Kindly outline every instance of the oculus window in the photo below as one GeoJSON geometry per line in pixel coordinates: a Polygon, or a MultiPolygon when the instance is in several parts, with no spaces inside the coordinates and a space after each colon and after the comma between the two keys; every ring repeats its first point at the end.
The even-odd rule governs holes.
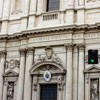
{"type": "Polygon", "coordinates": [[[59,10],[59,2],[60,4],[59,0],[47,0],[47,7],[46,11],[48,12],[49,11],[59,10]]]}

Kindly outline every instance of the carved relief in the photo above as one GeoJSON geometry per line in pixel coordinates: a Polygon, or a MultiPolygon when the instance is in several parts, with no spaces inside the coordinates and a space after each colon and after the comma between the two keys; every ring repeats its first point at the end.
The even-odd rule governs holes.
{"type": "Polygon", "coordinates": [[[93,100],[99,100],[99,79],[97,78],[95,79],[91,79],[90,82],[91,82],[90,85],[91,85],[90,90],[90,99],[93,100]]]}
{"type": "Polygon", "coordinates": [[[47,58],[50,59],[52,58],[53,51],[52,48],[46,48],[45,51],[47,58]]]}
{"type": "Polygon", "coordinates": [[[38,57],[35,61],[34,64],[36,64],[40,62],[49,61],[53,61],[59,64],[61,64],[61,59],[56,55],[58,54],[53,54],[53,52],[52,48],[46,48],[45,50],[46,56],[44,57],[43,58],[40,54],[38,57]]]}
{"type": "Polygon", "coordinates": [[[57,82],[58,84],[58,89],[61,90],[62,90],[65,83],[64,80],[62,76],[58,76],[57,82]]]}
{"type": "Polygon", "coordinates": [[[14,96],[14,82],[8,82],[7,91],[7,100],[13,100],[14,96]]]}
{"type": "Polygon", "coordinates": [[[20,66],[18,65],[20,64],[18,60],[11,59],[13,60],[7,61],[5,63],[5,68],[13,69],[20,66]]]}
{"type": "Polygon", "coordinates": [[[33,80],[34,90],[36,91],[37,90],[38,78],[39,77],[34,77],[33,80]]]}

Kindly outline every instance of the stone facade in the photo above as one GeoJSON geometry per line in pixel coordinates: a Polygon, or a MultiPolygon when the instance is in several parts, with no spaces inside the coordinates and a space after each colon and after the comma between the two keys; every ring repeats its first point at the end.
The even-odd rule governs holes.
{"type": "Polygon", "coordinates": [[[46,12],[46,0],[0,0],[0,100],[40,100],[40,84],[57,84],[57,100],[100,100],[100,0],[60,0],[60,7],[58,11],[46,12]],[[99,64],[87,64],[88,49],[94,49],[98,50],[98,54],[99,64]],[[45,71],[49,71],[48,74],[51,75],[49,81],[46,81],[43,77],[45,71]]]}

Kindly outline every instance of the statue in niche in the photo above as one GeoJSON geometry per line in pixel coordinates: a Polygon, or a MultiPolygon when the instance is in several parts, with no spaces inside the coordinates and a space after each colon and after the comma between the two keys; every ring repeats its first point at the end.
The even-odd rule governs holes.
{"type": "Polygon", "coordinates": [[[91,94],[91,100],[99,100],[99,79],[91,79],[91,92],[90,90],[91,94]]]}
{"type": "Polygon", "coordinates": [[[14,82],[8,82],[7,93],[7,100],[13,100],[13,95],[14,97],[13,93],[14,95],[14,82]]]}

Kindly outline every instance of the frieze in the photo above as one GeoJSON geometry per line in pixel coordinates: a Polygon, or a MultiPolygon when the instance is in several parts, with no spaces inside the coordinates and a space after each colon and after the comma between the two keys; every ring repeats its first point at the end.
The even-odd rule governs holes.
{"type": "Polygon", "coordinates": [[[13,69],[17,67],[18,69],[20,64],[19,60],[13,59],[9,60],[11,61],[5,61],[5,68],[13,69]]]}
{"type": "Polygon", "coordinates": [[[8,44],[7,42],[7,47],[12,46],[19,46],[20,44],[20,42],[9,42],[8,44]]]}
{"type": "Polygon", "coordinates": [[[62,35],[57,35],[49,36],[39,37],[31,38],[29,39],[29,43],[34,42],[49,41],[56,40],[58,40],[62,39],[60,40],[64,39],[68,39],[72,38],[72,35],[70,34],[64,34],[62,35]]]}

